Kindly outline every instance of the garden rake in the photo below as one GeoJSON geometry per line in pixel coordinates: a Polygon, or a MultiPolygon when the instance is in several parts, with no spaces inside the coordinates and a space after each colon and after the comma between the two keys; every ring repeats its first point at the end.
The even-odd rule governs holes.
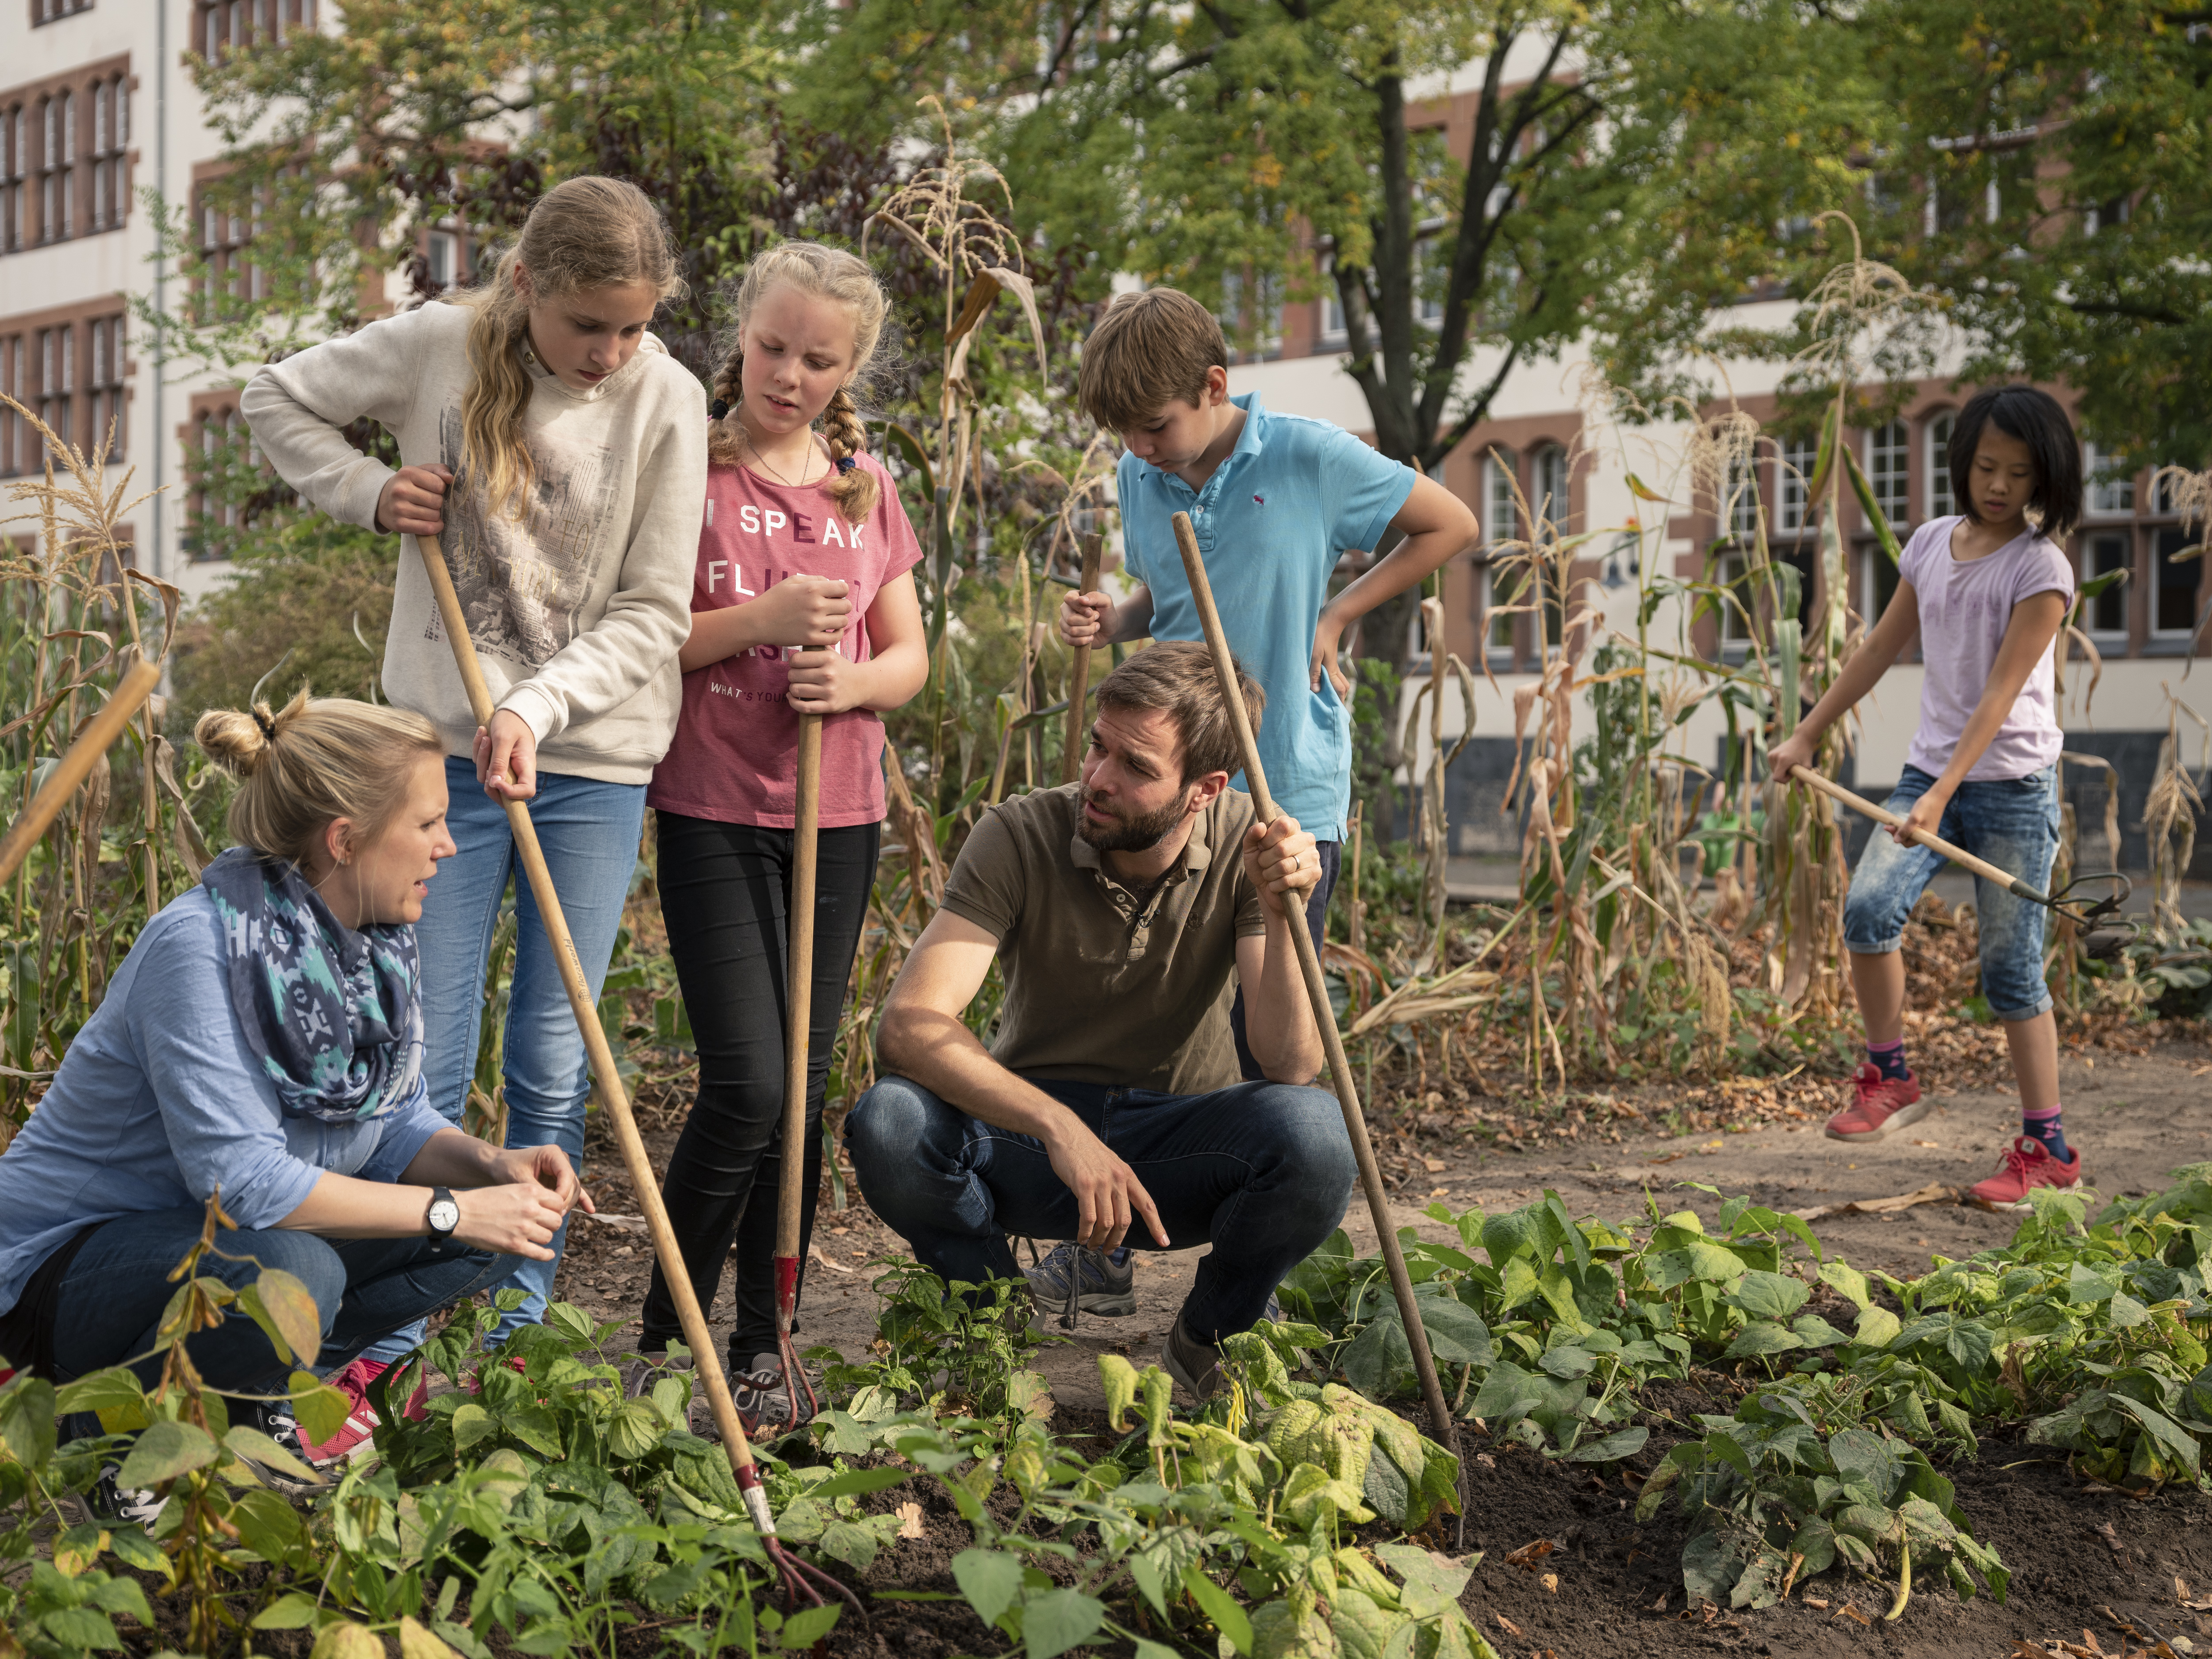
{"type": "Polygon", "coordinates": [[[801,712],[799,719],[792,882],[787,912],[786,1074],[775,1271],[777,1341],[792,1427],[818,1413],[818,1402],[793,1340],[801,1250],[811,985],[817,878],[823,716],[801,712]],[[800,1415],[800,1393],[805,1393],[805,1413],[800,1415]]]}
{"type": "MultiPolygon", "coordinates": [[[[1284,908],[1365,1195],[1435,1437],[1456,1457],[1457,1440],[1453,1417],[1440,1383],[1395,1227],[1392,1223],[1376,1157],[1303,902],[1291,902],[1284,908]]],[[[1233,725],[1257,822],[1264,826],[1279,816],[1266,781],[1248,711],[1238,689],[1236,665],[1222,627],[1189,518],[1180,511],[1173,516],[1173,527],[1224,703],[1233,725]]]]}
{"type": "MultiPolygon", "coordinates": [[[[607,1113],[650,1233],[659,1267],[672,1298],[743,1502],[781,1578],[787,1605],[824,1603],[817,1585],[839,1597],[866,1622],[866,1612],[855,1594],[838,1580],[791,1553],[780,1541],[761,1477],[730,1392],[728,1382],[678,1245],[556,891],[526,803],[508,800],[506,808],[516,848],[585,1043],[594,1086],[607,1113]]],[[[487,728],[495,711],[438,537],[425,534],[416,538],[477,724],[487,728]]]]}
{"type": "MultiPolygon", "coordinates": [[[[2118,871],[2087,872],[2073,877],[2054,893],[2045,894],[2018,877],[1929,833],[1915,832],[1917,842],[1967,871],[2071,921],[2083,936],[2086,954],[2099,958],[2112,957],[2140,932],[2140,926],[2119,913],[2131,893],[2131,881],[2118,871]],[[2073,897],[2074,889],[2087,884],[2111,884],[2107,896],[2093,902],[2087,896],[2073,897]]],[[[1790,777],[1883,825],[1893,828],[1903,824],[1904,818],[1859,796],[1802,764],[1792,769],[1790,777]]]]}
{"type": "MultiPolygon", "coordinates": [[[[1079,775],[1085,746],[1084,737],[1091,648],[1091,645],[1074,647],[1070,671],[1067,722],[1064,747],[1061,781],[1063,785],[1074,782],[1079,775]]],[[[1103,538],[1094,532],[1083,537],[1081,569],[1077,592],[1082,593],[1097,590],[1101,576],[1103,559],[1103,538]]]]}

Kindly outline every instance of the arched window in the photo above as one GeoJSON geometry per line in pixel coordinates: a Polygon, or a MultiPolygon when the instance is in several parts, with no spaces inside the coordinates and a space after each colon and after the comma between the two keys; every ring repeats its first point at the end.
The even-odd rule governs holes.
{"type": "Polygon", "coordinates": [[[1955,414],[1947,411],[1930,419],[1926,425],[1927,457],[1925,495],[1929,519],[1956,515],[1958,509],[1953,488],[1948,452],[1955,422],[1955,414]]]}
{"type": "Polygon", "coordinates": [[[1775,526],[1778,532],[1795,535],[1806,528],[1809,514],[1808,490],[1817,460],[1817,446],[1810,438],[1789,439],[1783,447],[1778,473],[1778,512],[1775,526]]]}
{"type": "Polygon", "coordinates": [[[1910,527],[1909,471],[1910,443],[1906,425],[1902,420],[1893,420],[1868,434],[1866,473],[1874,497],[1893,532],[1901,532],[1910,527]]]}
{"type": "Polygon", "coordinates": [[[1530,505],[1535,535],[1547,541],[1555,540],[1566,532],[1571,514],[1568,456],[1565,447],[1554,443],[1540,447],[1531,458],[1530,505]]]}

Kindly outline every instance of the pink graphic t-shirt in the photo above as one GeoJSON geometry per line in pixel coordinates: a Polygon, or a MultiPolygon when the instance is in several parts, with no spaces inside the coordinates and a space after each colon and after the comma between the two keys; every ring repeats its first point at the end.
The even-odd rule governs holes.
{"type": "MultiPolygon", "coordinates": [[[[795,573],[846,581],[854,619],[838,649],[854,661],[872,655],[865,619],[880,588],[917,564],[921,551],[890,478],[877,461],[862,454],[856,463],[878,477],[878,503],[860,525],[846,524],[823,484],[793,488],[775,483],[745,466],[710,465],[690,608],[695,614],[746,603],[795,573]]],[[[783,647],[753,647],[684,675],[682,709],[673,741],[654,773],[647,797],[649,805],[685,816],[772,828],[793,826],[799,719],[787,704],[788,672],[783,647]]],[[[823,721],[820,824],[825,828],[877,823],[885,817],[882,721],[873,711],[855,708],[823,721]]]]}

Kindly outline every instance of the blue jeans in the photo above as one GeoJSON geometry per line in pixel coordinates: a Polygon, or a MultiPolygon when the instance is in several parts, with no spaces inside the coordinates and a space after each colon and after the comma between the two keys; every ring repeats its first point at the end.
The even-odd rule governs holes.
{"type": "MultiPolygon", "coordinates": [[[[2039,890],[2047,888],[2061,825],[2054,769],[2047,768],[2019,780],[1966,781],[1948,803],[1936,834],[2010,872],[2039,890]]],[[[2017,1023],[2034,1018],[2054,1006],[2045,979],[2043,958],[2048,911],[1991,881],[1975,878],[1982,992],[1997,1019],[2017,1023]]],[[[1900,845],[1884,830],[1877,829],[1869,839],[1851,878],[1843,921],[1845,945],[1855,955],[1884,955],[1899,950],[1906,918],[1930,880],[1948,860],[1925,847],[1900,845]]],[[[1933,776],[1908,765],[1886,806],[1901,816],[1935,783],[1933,776]]]]}
{"type": "MultiPolygon", "coordinates": [[[[501,1059],[509,1147],[558,1144],[580,1171],[590,1082],[584,1046],[531,890],[519,866],[505,810],[485,794],[471,761],[448,757],[449,830],[459,850],[438,868],[417,926],[425,1027],[425,1079],[431,1103],[447,1120],[459,1123],[477,1060],[487,961],[505,890],[514,878],[519,924],[501,1059]]],[[[646,787],[540,772],[530,812],[594,1000],[603,986],[638,856],[646,787]]],[[[494,1340],[542,1318],[565,1243],[565,1224],[553,1239],[554,1261],[517,1260],[505,1285],[525,1291],[524,1304],[503,1319],[494,1340]]],[[[421,1340],[414,1328],[368,1351],[371,1358],[396,1360],[421,1340]]]]}
{"type": "MultiPolygon", "coordinates": [[[[297,1230],[268,1229],[219,1233],[216,1246],[224,1255],[203,1257],[198,1272],[240,1288],[269,1268],[291,1273],[306,1285],[319,1310],[324,1341],[319,1355],[282,1362],[257,1323],[234,1306],[221,1326],[190,1335],[185,1351],[208,1384],[220,1393],[283,1395],[295,1364],[325,1371],[342,1366],[391,1332],[489,1286],[513,1269],[514,1258],[453,1244],[434,1252],[427,1238],[328,1240],[297,1230]]],[[[57,1381],[64,1382],[148,1354],[175,1288],[167,1277],[202,1233],[204,1212],[198,1205],[118,1218],[104,1224],[80,1247],[58,1286],[53,1352],[57,1381]]],[[[133,1364],[137,1375],[149,1387],[158,1381],[163,1361],[156,1355],[133,1364]]],[[[96,1419],[72,1425],[73,1436],[99,1433],[96,1419]]]]}
{"type": "MultiPolygon", "coordinates": [[[[1335,1097],[1316,1087],[1250,1082],[1196,1097],[1031,1079],[1036,1086],[1071,1109],[1136,1175],[1154,1202],[1174,1249],[1212,1242],[1182,1313],[1187,1333],[1203,1342],[1250,1328],[1285,1274],[1327,1238],[1342,1218],[1357,1176],[1354,1158],[1335,1097]]],[[[1058,1241],[1076,1236],[1079,1201],[1054,1173],[1040,1140],[976,1121],[905,1078],[884,1077],[854,1106],[845,1124],[849,1153],[869,1206],[909,1243],[917,1260],[947,1280],[976,1283],[1021,1276],[1006,1234],[1058,1241]]],[[[1123,1242],[1140,1249],[1158,1248],[1140,1218],[1123,1242]]]]}

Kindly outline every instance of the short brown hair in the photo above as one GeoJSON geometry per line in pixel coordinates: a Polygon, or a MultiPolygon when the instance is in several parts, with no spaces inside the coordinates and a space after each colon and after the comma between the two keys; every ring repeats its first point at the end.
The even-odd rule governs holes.
{"type": "Polygon", "coordinates": [[[1218,319],[1194,298],[1173,289],[1157,288],[1115,298],[1082,346],[1078,395],[1083,411],[1109,431],[1121,432],[1150,423],[1176,398],[1199,406],[1212,366],[1228,367],[1228,350],[1218,319]]]}
{"type": "MultiPolygon", "coordinates": [[[[1180,736],[1182,781],[1218,771],[1236,774],[1243,765],[1231,715],[1221,697],[1210,648],[1196,641],[1158,642],[1130,657],[1102,681],[1097,693],[1101,709],[1164,710],[1171,716],[1180,736]]],[[[1239,663],[1233,665],[1251,726],[1256,735],[1264,713],[1266,692],[1239,663]]]]}

